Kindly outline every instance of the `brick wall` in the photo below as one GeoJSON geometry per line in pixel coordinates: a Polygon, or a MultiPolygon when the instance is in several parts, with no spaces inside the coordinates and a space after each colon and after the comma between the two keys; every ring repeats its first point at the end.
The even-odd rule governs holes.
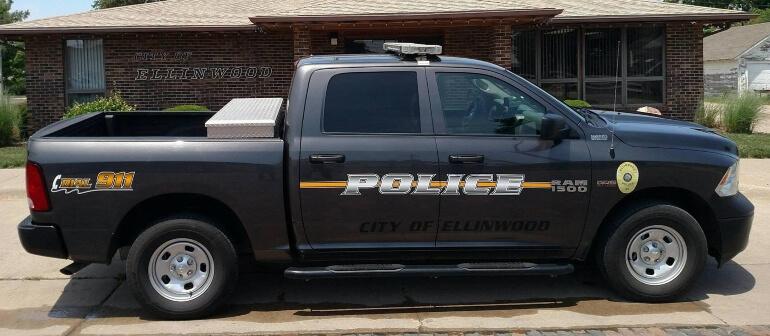
{"type": "Polygon", "coordinates": [[[60,120],[65,107],[65,90],[63,60],[63,42],[59,36],[34,36],[26,39],[26,72],[28,107],[29,111],[28,118],[28,126],[30,131],[34,131],[55,121],[60,120]]]}
{"type": "Polygon", "coordinates": [[[108,91],[118,91],[131,103],[137,105],[138,109],[157,110],[183,104],[200,104],[216,110],[234,98],[255,97],[286,96],[293,72],[293,55],[291,33],[287,31],[271,31],[267,33],[249,32],[146,34],[109,35],[104,37],[105,71],[108,91]]]}
{"type": "Polygon", "coordinates": [[[669,23],[666,28],[666,66],[665,115],[678,119],[693,120],[696,111],[703,98],[704,89],[703,82],[704,78],[703,71],[703,33],[701,24],[679,23],[669,23]]]}
{"type": "MultiPolygon", "coordinates": [[[[337,32],[339,40],[337,47],[330,44],[330,31],[314,31],[303,25],[296,25],[290,29],[281,30],[226,32],[147,33],[115,34],[92,36],[104,39],[105,73],[108,91],[118,91],[131,103],[137,105],[139,109],[158,110],[181,104],[199,104],[217,110],[233,98],[246,97],[286,96],[293,72],[293,60],[303,56],[344,52],[344,32],[337,32]]],[[[682,119],[691,119],[703,96],[702,25],[685,23],[668,23],[667,28],[665,105],[662,109],[666,115],[682,119]]],[[[56,35],[26,37],[27,53],[27,80],[31,131],[60,119],[66,108],[63,49],[64,39],[77,37],[56,35]]],[[[509,69],[511,65],[511,25],[447,28],[437,36],[443,35],[445,54],[489,61],[509,69]]],[[[388,31],[393,36],[398,32],[388,31]]]]}
{"type": "MultiPolygon", "coordinates": [[[[86,38],[103,38],[106,86],[108,92],[118,91],[129,102],[141,110],[159,110],[182,104],[197,104],[206,106],[211,109],[219,109],[233,98],[250,97],[286,96],[293,73],[293,55],[292,32],[288,30],[263,33],[253,31],[208,33],[204,32],[117,34],[90,36],[86,38]]],[[[60,119],[66,108],[63,48],[64,40],[83,36],[59,36],[31,37],[26,39],[27,51],[28,96],[30,115],[30,130],[33,131],[60,119]]]]}

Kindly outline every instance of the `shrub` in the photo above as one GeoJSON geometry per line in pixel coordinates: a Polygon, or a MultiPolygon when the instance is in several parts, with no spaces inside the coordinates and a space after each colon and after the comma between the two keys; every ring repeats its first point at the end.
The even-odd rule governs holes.
{"type": "Polygon", "coordinates": [[[567,99],[569,100],[564,100],[564,103],[568,106],[574,109],[591,108],[592,106],[587,102],[582,100],[576,99],[567,99]]]}
{"type": "Polygon", "coordinates": [[[0,146],[7,146],[12,144],[19,139],[19,118],[18,107],[11,102],[9,97],[4,94],[0,94],[0,146]]]}
{"type": "Polygon", "coordinates": [[[164,111],[171,112],[190,112],[205,111],[209,111],[208,107],[197,105],[181,105],[177,106],[165,109],[164,111]]]}
{"type": "Polygon", "coordinates": [[[20,140],[24,140],[27,138],[28,122],[27,124],[28,118],[28,107],[26,103],[24,103],[17,106],[18,107],[18,111],[17,126],[19,130],[19,136],[20,140]]]}
{"type": "Polygon", "coordinates": [[[723,125],[726,131],[730,133],[751,133],[758,118],[763,105],[763,100],[759,95],[752,93],[744,93],[736,96],[730,97],[726,100],[723,115],[723,125]]]}
{"type": "Polygon", "coordinates": [[[723,109],[722,105],[713,103],[703,103],[696,112],[695,117],[695,122],[709,128],[720,128],[719,122],[723,113],[723,109]]]}
{"type": "Polygon", "coordinates": [[[134,111],[136,107],[128,103],[118,93],[114,93],[109,96],[100,98],[91,102],[81,103],[76,103],[70,107],[62,119],[68,119],[85,114],[95,112],[116,111],[134,111]]]}

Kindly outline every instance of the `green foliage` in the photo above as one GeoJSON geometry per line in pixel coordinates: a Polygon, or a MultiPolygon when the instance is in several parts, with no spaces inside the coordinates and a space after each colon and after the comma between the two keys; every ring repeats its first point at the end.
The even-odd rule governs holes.
{"type": "Polygon", "coordinates": [[[24,44],[20,42],[7,42],[2,45],[3,50],[2,69],[4,78],[3,79],[3,84],[5,89],[9,94],[16,95],[22,95],[26,94],[26,76],[25,67],[26,57],[24,49],[24,44]]]}
{"type": "Polygon", "coordinates": [[[744,134],[728,133],[724,135],[734,141],[738,146],[739,153],[741,158],[770,158],[770,134],[763,134],[759,133],[753,134],[744,134]]]}
{"type": "Polygon", "coordinates": [[[162,1],[164,0],[94,0],[92,7],[96,9],[102,9],[132,5],[162,1]]]}
{"type": "MultiPolygon", "coordinates": [[[[19,95],[25,93],[25,72],[24,74],[25,65],[24,44],[20,42],[3,41],[0,45],[2,49],[2,59],[3,83],[7,91],[12,94],[19,95]]],[[[30,15],[29,11],[11,10],[13,4],[13,0],[0,0],[0,24],[7,24],[22,21],[30,15]]]]}
{"type": "Polygon", "coordinates": [[[95,112],[120,111],[133,111],[137,108],[127,102],[117,93],[113,93],[111,96],[103,97],[93,101],[84,103],[76,103],[68,109],[63,118],[64,119],[68,119],[85,114],[95,112]]]}
{"type": "Polygon", "coordinates": [[[756,8],[752,10],[752,14],[757,14],[758,16],[754,18],[749,21],[749,24],[757,24],[761,23],[770,22],[770,9],[760,9],[756,8]]]}
{"type": "Polygon", "coordinates": [[[28,10],[22,10],[24,11],[17,10],[11,11],[13,4],[13,0],[0,0],[0,24],[7,24],[22,21],[29,17],[30,14],[28,10]]]}
{"type": "Polygon", "coordinates": [[[729,9],[748,11],[759,8],[766,8],[770,6],[770,0],[666,0],[666,2],[680,3],[692,5],[729,9]]]}
{"type": "Polygon", "coordinates": [[[0,146],[6,146],[11,145],[18,141],[20,136],[19,123],[20,125],[19,107],[13,104],[7,95],[0,95],[0,146]]]}
{"type": "Polygon", "coordinates": [[[576,99],[568,99],[563,102],[568,106],[574,109],[591,108],[592,106],[587,102],[582,100],[576,99]]]}
{"type": "Polygon", "coordinates": [[[12,168],[23,167],[26,161],[26,154],[27,154],[25,146],[12,146],[10,147],[0,147],[0,168],[12,168]]]}
{"type": "Polygon", "coordinates": [[[739,95],[728,97],[725,102],[723,117],[723,125],[725,130],[730,133],[752,133],[753,128],[758,118],[764,102],[762,97],[757,94],[751,93],[744,93],[739,95]]]}
{"type": "Polygon", "coordinates": [[[721,117],[723,113],[723,109],[722,105],[714,103],[703,103],[696,112],[695,117],[695,122],[709,128],[720,128],[720,123],[721,117]]]}
{"type": "Polygon", "coordinates": [[[208,107],[198,105],[194,105],[190,104],[191,105],[181,105],[165,109],[164,111],[171,112],[192,112],[205,111],[209,111],[208,107]]]}

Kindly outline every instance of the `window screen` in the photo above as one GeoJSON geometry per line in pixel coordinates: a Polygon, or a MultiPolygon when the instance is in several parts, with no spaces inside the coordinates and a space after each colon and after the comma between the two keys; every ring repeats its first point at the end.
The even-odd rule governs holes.
{"type": "Polygon", "coordinates": [[[68,103],[70,104],[92,100],[104,94],[105,90],[104,60],[102,40],[94,39],[96,40],[66,40],[66,76],[68,103]]]}
{"type": "Polygon", "coordinates": [[[331,78],[327,87],[323,117],[323,131],[328,132],[357,133],[420,133],[420,119],[419,96],[416,72],[405,71],[403,72],[393,72],[349,73],[336,75],[331,78]]]}

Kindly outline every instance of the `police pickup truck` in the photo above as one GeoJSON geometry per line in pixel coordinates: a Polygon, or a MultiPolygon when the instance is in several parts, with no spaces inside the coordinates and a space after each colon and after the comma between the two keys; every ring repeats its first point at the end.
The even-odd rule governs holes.
{"type": "Polygon", "coordinates": [[[29,253],[75,261],[61,271],[70,275],[90,263],[109,263],[116,253],[126,258],[127,278],[141,304],[161,317],[176,319],[202,317],[226,303],[238,280],[238,256],[249,255],[262,265],[280,266],[288,278],[305,279],[346,277],[562,275],[573,271],[573,265],[585,261],[598,267],[611,288],[630,300],[657,302],[671,300],[686,292],[702,271],[708,255],[723,265],[746,247],[753,216],[753,205],[738,190],[739,159],[736,144],[713,131],[693,123],[640,114],[575,110],[504,68],[477,60],[440,56],[440,46],[387,44],[393,52],[380,55],[340,55],[308,57],[298,62],[288,98],[238,99],[216,113],[108,112],[91,114],[49,125],[30,137],[26,179],[31,216],[17,227],[22,244],[29,253]]]}

